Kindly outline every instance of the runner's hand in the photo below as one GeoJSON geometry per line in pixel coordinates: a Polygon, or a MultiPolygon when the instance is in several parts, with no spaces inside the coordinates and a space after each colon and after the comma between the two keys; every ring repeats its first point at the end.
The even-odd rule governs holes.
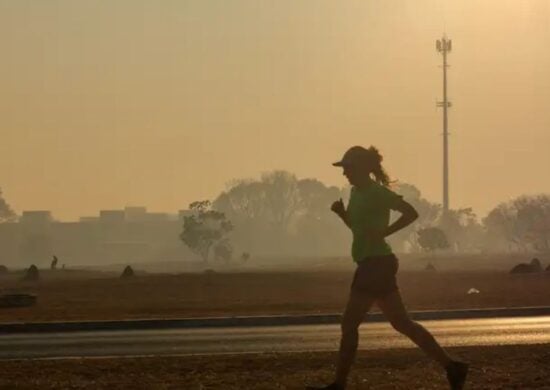
{"type": "Polygon", "coordinates": [[[337,214],[337,215],[341,216],[345,215],[345,211],[346,212],[344,204],[341,198],[339,200],[334,202],[331,207],[331,210],[337,214]]]}

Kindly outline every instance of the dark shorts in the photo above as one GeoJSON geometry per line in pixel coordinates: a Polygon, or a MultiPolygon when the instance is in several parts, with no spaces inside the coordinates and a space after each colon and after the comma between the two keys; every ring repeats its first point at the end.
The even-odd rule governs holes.
{"type": "Polygon", "coordinates": [[[357,267],[353,279],[351,291],[365,293],[375,298],[382,298],[393,292],[398,290],[396,276],[398,268],[398,258],[394,255],[368,257],[357,263],[357,267]]]}

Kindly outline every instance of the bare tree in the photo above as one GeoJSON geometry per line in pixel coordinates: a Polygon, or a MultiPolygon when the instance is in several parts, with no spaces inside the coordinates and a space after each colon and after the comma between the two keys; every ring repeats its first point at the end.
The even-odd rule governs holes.
{"type": "Polygon", "coordinates": [[[525,251],[530,249],[535,251],[550,252],[550,195],[538,195],[536,196],[522,196],[505,203],[500,204],[492,210],[483,221],[489,236],[494,240],[499,240],[508,243],[510,249],[515,248],[525,251]]]}
{"type": "Polygon", "coordinates": [[[539,196],[521,197],[514,201],[517,212],[518,223],[523,233],[523,238],[534,250],[544,252],[550,252],[550,195],[537,195],[539,196]]]}
{"type": "Polygon", "coordinates": [[[243,247],[252,250],[256,253],[263,252],[277,252],[284,249],[288,251],[288,235],[291,228],[303,211],[303,206],[300,196],[297,177],[285,171],[275,171],[263,174],[259,180],[234,180],[226,191],[219,195],[213,203],[213,209],[223,212],[236,226],[234,237],[234,241],[243,247]]]}

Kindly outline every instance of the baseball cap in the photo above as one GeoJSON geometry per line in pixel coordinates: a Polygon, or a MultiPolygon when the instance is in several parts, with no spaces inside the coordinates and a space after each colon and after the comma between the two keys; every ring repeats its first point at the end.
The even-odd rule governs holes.
{"type": "Polygon", "coordinates": [[[361,146],[353,146],[346,151],[343,156],[341,160],[332,164],[334,166],[340,167],[347,166],[351,166],[362,165],[368,162],[370,158],[370,154],[368,150],[361,146]]]}

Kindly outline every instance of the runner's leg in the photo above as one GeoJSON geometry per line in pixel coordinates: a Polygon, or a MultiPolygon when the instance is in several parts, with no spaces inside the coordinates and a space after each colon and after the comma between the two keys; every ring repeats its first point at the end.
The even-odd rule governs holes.
{"type": "Polygon", "coordinates": [[[335,382],[343,388],[345,387],[350,370],[355,358],[358,345],[358,340],[359,336],[358,331],[359,326],[374,303],[374,299],[364,293],[353,291],[350,294],[346,308],[342,318],[341,331],[341,337],[335,382]]]}
{"type": "Polygon", "coordinates": [[[428,330],[427,330],[420,324],[410,319],[402,300],[400,293],[396,290],[385,297],[377,300],[377,304],[393,327],[399,332],[407,336],[427,354],[438,362],[444,367],[447,367],[452,360],[435,339],[428,330]]]}

